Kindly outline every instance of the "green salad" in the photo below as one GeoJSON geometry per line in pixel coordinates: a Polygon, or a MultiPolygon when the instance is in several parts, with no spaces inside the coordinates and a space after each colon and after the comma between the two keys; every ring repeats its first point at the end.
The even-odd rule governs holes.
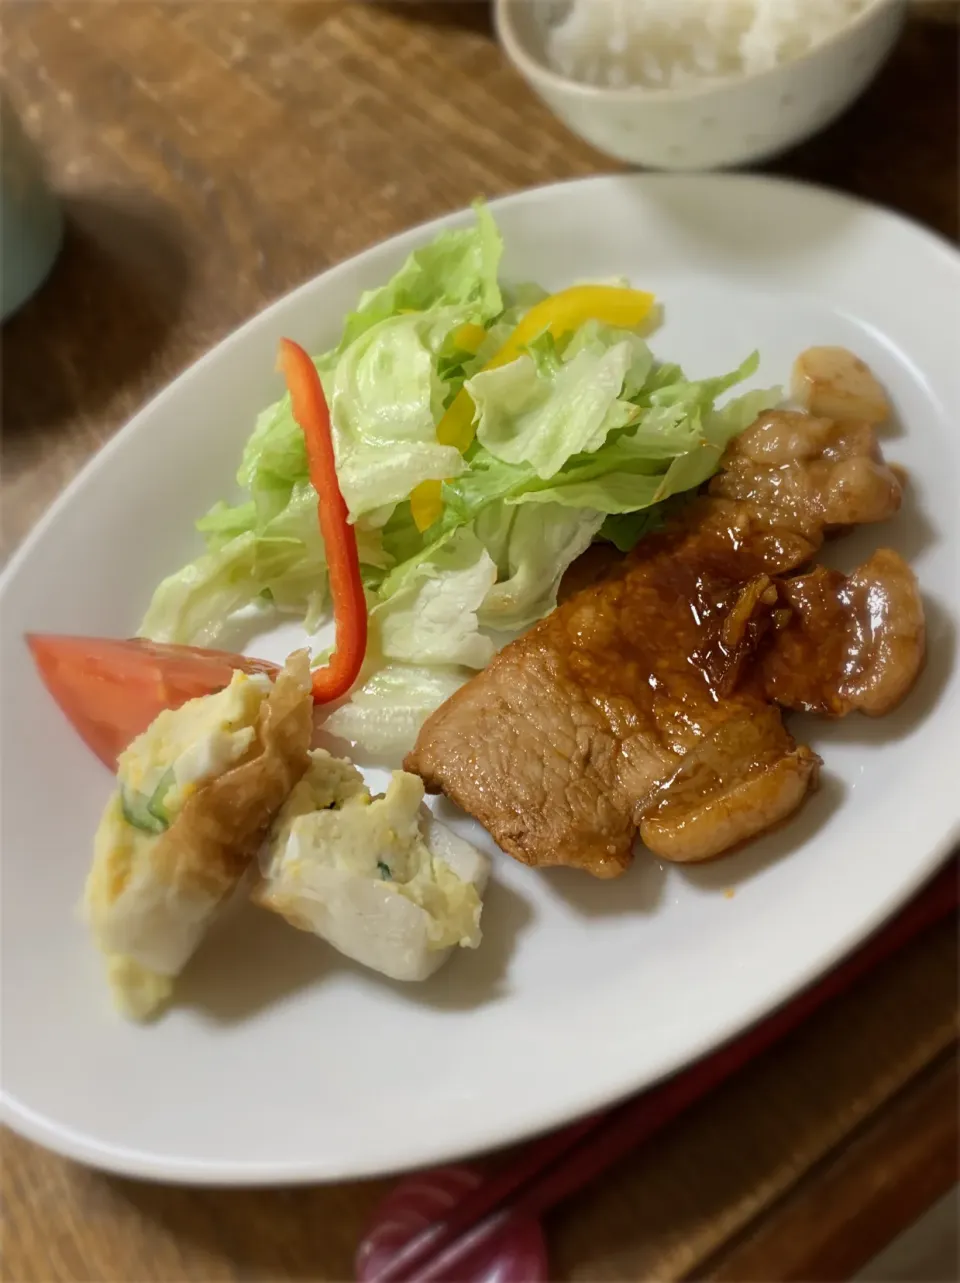
{"type": "MultiPolygon", "coordinates": [[[[360,690],[328,720],[330,728],[377,754],[408,748],[425,716],[496,652],[495,636],[524,629],[552,609],[566,567],[595,540],[609,540],[625,551],[657,523],[667,499],[698,487],[715,471],[727,442],[781,397],[780,389],[751,391],[717,405],[723,394],[757,370],[756,352],[730,373],[697,381],[654,357],[645,339],[657,315],[652,297],[618,284],[581,285],[551,296],[535,285],[510,286],[499,279],[502,240],[491,214],[480,204],[472,228],[443,232],[409,258],[389,283],[362,296],[335,348],[315,358],[330,408],[338,476],[357,538],[370,619],[369,652],[360,690]]],[[[300,615],[311,633],[329,618],[326,565],[302,436],[286,396],[260,414],[239,463],[240,502],[216,504],[198,523],[207,551],[157,586],[140,633],[155,640],[210,645],[235,611],[259,602],[300,615]]]]}

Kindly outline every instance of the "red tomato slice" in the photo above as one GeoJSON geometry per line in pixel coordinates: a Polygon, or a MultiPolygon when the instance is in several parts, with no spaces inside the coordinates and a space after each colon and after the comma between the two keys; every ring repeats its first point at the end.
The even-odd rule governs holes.
{"type": "Polygon", "coordinates": [[[119,754],[139,734],[147,728],[162,710],[181,706],[187,700],[223,689],[230,682],[234,670],[275,675],[278,665],[228,652],[195,647],[154,643],[143,639],[121,640],[31,633],[26,639],[45,685],[84,742],[113,771],[119,754]]]}

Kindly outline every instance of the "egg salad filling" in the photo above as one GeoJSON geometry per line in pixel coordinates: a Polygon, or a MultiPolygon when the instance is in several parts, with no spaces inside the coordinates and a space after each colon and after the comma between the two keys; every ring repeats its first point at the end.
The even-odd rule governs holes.
{"type": "Polygon", "coordinates": [[[204,782],[219,775],[243,758],[256,738],[256,723],[261,705],[271,690],[271,679],[264,674],[249,675],[237,669],[228,687],[215,694],[191,700],[176,709],[164,711],[117,759],[120,808],[127,824],[145,833],[156,834],[165,830],[182,808],[184,801],[204,782]]]}
{"type": "Polygon", "coordinates": [[[269,676],[236,671],[229,685],[221,692],[188,701],[177,709],[162,711],[156,719],[118,758],[117,789],[108,802],[95,837],[94,861],[87,887],[87,902],[112,902],[121,894],[133,868],[150,851],[154,839],[168,828],[192,793],[242,759],[254,742],[260,707],[272,688],[269,676]]]}
{"type": "Polygon", "coordinates": [[[295,925],[320,935],[345,954],[398,979],[421,979],[435,969],[452,946],[476,947],[480,941],[481,898],[489,867],[484,856],[435,821],[423,805],[424,786],[418,777],[396,770],[384,796],[372,797],[359,771],[350,763],[317,749],[311,753],[311,764],[279,813],[261,858],[262,882],[253,897],[295,925]]]}
{"type": "MultiPolygon", "coordinates": [[[[246,757],[255,741],[258,716],[272,685],[269,676],[236,671],[229,685],[218,693],[189,701],[177,709],[163,712],[118,758],[117,787],[106,805],[94,840],[94,858],[85,889],[84,906],[91,927],[105,929],[119,900],[148,866],[157,843],[179,814],[188,798],[206,782],[219,776],[246,757]]],[[[101,938],[111,988],[118,1005],[129,1014],[142,1015],[169,997],[172,981],[162,968],[149,966],[144,956],[134,957],[115,950],[101,938]]],[[[175,959],[188,952],[197,927],[190,914],[181,916],[183,941],[171,940],[168,925],[162,949],[175,959]]],[[[142,953],[149,954],[149,937],[142,953]]]]}

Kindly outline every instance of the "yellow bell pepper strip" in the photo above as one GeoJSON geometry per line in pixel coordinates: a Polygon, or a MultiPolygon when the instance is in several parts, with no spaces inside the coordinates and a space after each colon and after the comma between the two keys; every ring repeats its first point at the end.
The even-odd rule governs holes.
{"type": "MultiPolygon", "coordinates": [[[[505,365],[519,357],[531,342],[546,331],[558,339],[577,329],[589,319],[627,329],[634,328],[648,317],[656,301],[652,294],[616,286],[584,285],[569,288],[546,298],[529,310],[500,349],[483,368],[489,370],[505,365]]],[[[453,445],[463,453],[469,448],[474,436],[474,404],[465,386],[458,393],[437,426],[437,441],[443,445],[453,445]]],[[[411,494],[411,511],[417,527],[422,533],[442,515],[441,481],[424,481],[411,494]]]]}
{"type": "Polygon", "coordinates": [[[452,335],[452,343],[454,348],[460,351],[464,351],[475,355],[487,336],[487,330],[482,326],[470,323],[463,323],[452,335]]]}
{"type": "Polygon", "coordinates": [[[349,522],[337,475],[329,412],[319,375],[313,362],[302,347],[290,340],[281,338],[278,365],[285,378],[291,399],[293,416],[304,433],[310,481],[318,495],[318,516],[326,553],[335,625],[335,647],[328,663],[313,672],[312,690],[315,703],[322,704],[337,699],[348,691],[358,676],[365,656],[367,641],[367,610],[360,570],[356,534],[349,522]]]}

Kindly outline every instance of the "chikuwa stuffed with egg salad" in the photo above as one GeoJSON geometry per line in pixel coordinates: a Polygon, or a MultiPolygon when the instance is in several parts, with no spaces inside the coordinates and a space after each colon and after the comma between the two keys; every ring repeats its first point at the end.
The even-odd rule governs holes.
{"type": "Polygon", "coordinates": [[[481,941],[480,918],[490,864],[485,856],[438,821],[423,804],[424,786],[418,777],[396,770],[385,795],[372,798],[359,771],[349,762],[314,749],[308,769],[280,811],[259,859],[261,877],[251,894],[255,902],[283,916],[292,925],[320,936],[345,955],[396,980],[419,981],[434,973],[457,946],[476,948],[481,941]]]}
{"type": "Polygon", "coordinates": [[[312,728],[311,678],[307,651],[293,653],[274,680],[266,674],[236,671],[226,688],[163,711],[117,758],[117,786],[106,806],[95,839],[94,858],[84,894],[84,914],[105,960],[116,1006],[133,1018],[146,1018],[170,997],[175,979],[199,943],[215,912],[245,876],[276,813],[307,769],[312,728]]]}

